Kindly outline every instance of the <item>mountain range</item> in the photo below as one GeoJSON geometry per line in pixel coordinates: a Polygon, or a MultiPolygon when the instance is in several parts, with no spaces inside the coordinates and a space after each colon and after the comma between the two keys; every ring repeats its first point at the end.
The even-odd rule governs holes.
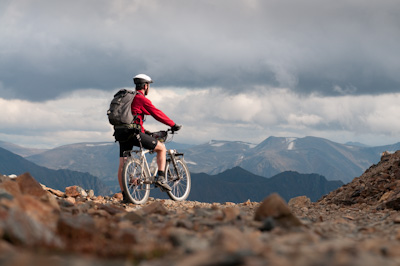
{"type": "Polygon", "coordinates": [[[55,170],[49,169],[45,167],[39,166],[27,160],[22,157],[0,147],[0,173],[4,175],[13,175],[11,174],[19,175],[28,172],[39,182],[49,187],[63,191],[65,191],[65,187],[76,185],[80,186],[85,189],[93,189],[96,195],[107,195],[111,193],[110,188],[103,183],[99,178],[88,173],[73,171],[65,169],[55,170]]]}
{"type": "Polygon", "coordinates": [[[0,140],[0,147],[19,155],[23,157],[26,157],[32,155],[38,154],[47,151],[47,149],[30,148],[24,147],[11,143],[3,141],[0,140]]]}
{"type": "MultiPolygon", "coordinates": [[[[209,175],[204,173],[192,174],[192,186],[190,195],[188,200],[207,202],[231,202],[238,203],[248,201],[261,201],[267,196],[275,192],[279,194],[288,201],[293,197],[305,195],[314,201],[333,190],[344,184],[340,181],[328,181],[322,176],[315,174],[300,174],[296,172],[285,172],[270,178],[266,178],[255,175],[239,167],[235,167],[216,175],[209,175]]],[[[0,173],[9,175],[10,173],[18,175],[28,172],[44,185],[63,191],[69,186],[78,185],[86,189],[93,189],[96,195],[109,195],[112,191],[98,178],[86,173],[62,169],[58,170],[54,170],[39,166],[27,160],[0,147],[0,173]]],[[[166,198],[166,194],[162,193],[157,189],[153,189],[151,195],[155,198],[166,198]]]]}
{"type": "MultiPolygon", "coordinates": [[[[264,177],[270,177],[286,171],[294,171],[305,174],[319,174],[330,180],[340,180],[346,183],[359,176],[369,167],[379,161],[382,152],[387,151],[393,152],[400,149],[400,143],[384,146],[370,147],[359,144],[340,144],[326,139],[314,137],[295,138],[269,137],[258,145],[239,141],[224,141],[215,140],[199,145],[184,145],[172,142],[167,144],[167,149],[176,148],[183,151],[191,173],[205,173],[211,175],[215,175],[238,166],[254,174],[264,177]]],[[[82,143],[66,145],[25,157],[29,160],[39,165],[52,169],[66,169],[89,173],[100,178],[103,182],[114,189],[118,189],[116,173],[118,166],[118,144],[113,142],[103,142],[99,143],[82,143]]]]}
{"type": "Polygon", "coordinates": [[[324,176],[329,180],[340,180],[346,183],[350,182],[354,177],[358,177],[369,167],[373,164],[379,162],[382,152],[387,151],[395,151],[400,149],[400,143],[384,146],[372,147],[368,147],[357,145],[340,144],[326,139],[314,137],[294,138],[274,137],[270,137],[257,145],[241,142],[215,141],[191,147],[185,151],[185,157],[190,165],[189,167],[192,172],[204,172],[210,174],[215,174],[236,166],[239,166],[255,174],[266,177],[271,177],[285,171],[296,171],[300,173],[316,173],[324,176]]]}
{"type": "MultiPolygon", "coordinates": [[[[269,178],[258,176],[250,172],[239,167],[235,167],[215,175],[211,175],[203,173],[192,173],[191,178],[192,182],[191,189],[188,200],[210,203],[216,202],[221,203],[229,202],[238,203],[246,202],[248,200],[255,202],[259,202],[272,193],[277,193],[288,202],[292,198],[305,195],[313,201],[316,201],[325,195],[343,185],[343,181],[329,181],[323,176],[316,174],[302,174],[292,171],[287,171],[269,178]]],[[[157,189],[152,189],[150,196],[161,199],[168,199],[167,195],[161,192],[157,189]]]]}
{"type": "Polygon", "coordinates": [[[343,185],[343,181],[327,181],[325,177],[317,174],[302,174],[292,171],[283,172],[270,178],[267,178],[255,175],[239,167],[235,167],[216,175],[209,175],[204,173],[192,174],[192,187],[194,188],[189,196],[188,200],[194,200],[202,202],[217,202],[222,203],[230,201],[236,203],[240,203],[249,200],[255,202],[260,202],[267,196],[273,193],[277,193],[288,202],[292,198],[305,195],[313,201],[316,201],[325,195],[343,185]]]}

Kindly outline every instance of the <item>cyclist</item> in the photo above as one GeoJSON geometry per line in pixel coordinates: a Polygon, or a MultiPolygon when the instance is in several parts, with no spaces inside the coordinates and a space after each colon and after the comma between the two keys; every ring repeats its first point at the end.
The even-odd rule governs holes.
{"type": "MultiPolygon", "coordinates": [[[[166,183],[164,170],[166,165],[166,146],[150,135],[151,133],[144,129],[143,124],[146,115],[150,115],[160,122],[171,127],[172,131],[178,131],[182,126],[178,125],[160,110],[155,107],[150,100],[145,97],[149,94],[150,83],[153,83],[152,79],[148,76],[144,74],[140,74],[133,77],[134,84],[136,85],[136,91],[137,93],[131,105],[132,114],[137,117],[134,123],[138,125],[138,130],[133,134],[139,134],[143,148],[154,150],[157,154],[157,160],[158,170],[156,178],[156,184],[169,191],[171,191],[171,187],[166,183]]],[[[131,136],[125,141],[119,141],[120,153],[118,176],[119,184],[124,198],[123,201],[127,202],[122,183],[122,174],[124,163],[127,158],[123,156],[124,151],[132,150],[133,146],[140,146],[139,142],[136,136],[131,136]]]]}

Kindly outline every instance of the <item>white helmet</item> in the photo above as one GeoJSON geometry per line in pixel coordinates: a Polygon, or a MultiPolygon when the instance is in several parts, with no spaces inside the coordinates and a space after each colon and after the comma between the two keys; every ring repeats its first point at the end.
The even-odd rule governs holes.
{"type": "Polygon", "coordinates": [[[153,83],[152,79],[148,76],[144,74],[139,74],[134,77],[133,78],[134,83],[137,84],[149,83],[153,83]]]}

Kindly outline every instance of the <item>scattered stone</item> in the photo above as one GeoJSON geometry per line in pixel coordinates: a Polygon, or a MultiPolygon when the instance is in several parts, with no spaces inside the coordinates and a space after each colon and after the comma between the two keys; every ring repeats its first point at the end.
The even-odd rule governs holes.
{"type": "Polygon", "coordinates": [[[122,219],[125,220],[127,220],[134,224],[139,223],[144,221],[145,219],[144,217],[140,215],[135,212],[129,212],[125,214],[122,219]]]}
{"type": "Polygon", "coordinates": [[[400,210],[400,151],[397,151],[393,154],[386,152],[382,155],[381,160],[377,165],[373,165],[368,169],[359,177],[355,178],[353,181],[330,193],[319,201],[324,204],[332,204],[350,206],[364,203],[377,209],[387,209],[400,210]]]}
{"type": "Polygon", "coordinates": [[[87,195],[89,198],[93,198],[95,195],[94,194],[94,190],[90,189],[91,190],[86,190],[87,195]]]}
{"type": "Polygon", "coordinates": [[[0,183],[5,182],[6,181],[11,179],[9,178],[11,177],[0,174],[0,183]]]}
{"type": "Polygon", "coordinates": [[[12,180],[8,179],[7,178],[4,182],[0,183],[0,189],[5,192],[6,192],[10,195],[16,196],[17,195],[21,194],[21,191],[19,186],[18,183],[12,180]]]}
{"type": "Polygon", "coordinates": [[[66,214],[62,214],[59,219],[57,230],[60,236],[64,237],[66,239],[71,242],[71,244],[78,241],[83,242],[92,241],[95,237],[96,232],[95,223],[93,218],[87,214],[72,215],[66,214]]]}
{"type": "Polygon", "coordinates": [[[223,208],[222,211],[224,216],[223,220],[226,221],[232,221],[237,219],[240,218],[240,209],[237,207],[226,207],[228,208],[223,208]]]}
{"type": "Polygon", "coordinates": [[[16,178],[16,180],[20,188],[22,194],[25,194],[38,197],[45,196],[46,192],[42,187],[39,182],[38,182],[28,173],[24,173],[16,178]]]}
{"type": "Polygon", "coordinates": [[[2,219],[0,228],[3,228],[3,238],[7,239],[10,243],[23,246],[30,247],[46,247],[53,248],[51,247],[61,248],[63,245],[61,241],[57,235],[48,227],[37,220],[33,217],[18,208],[12,208],[7,212],[6,216],[2,219]]]}
{"type": "Polygon", "coordinates": [[[109,213],[109,214],[114,215],[118,213],[124,213],[125,211],[125,209],[121,207],[117,206],[113,204],[103,204],[98,207],[103,210],[104,210],[109,213]]]}
{"type": "Polygon", "coordinates": [[[66,197],[64,201],[69,203],[73,206],[76,202],[76,199],[73,197],[70,196],[66,197]]]}
{"type": "Polygon", "coordinates": [[[164,205],[160,202],[154,202],[144,207],[140,210],[139,209],[138,214],[144,216],[152,214],[156,214],[167,215],[168,213],[168,211],[164,205]]]}
{"type": "Polygon", "coordinates": [[[2,199],[6,199],[11,200],[15,197],[9,192],[4,188],[0,187],[0,200],[2,199]]]}
{"type": "Polygon", "coordinates": [[[291,208],[300,208],[309,207],[311,203],[311,199],[305,196],[299,196],[294,198],[293,198],[289,200],[288,205],[291,208]]]}
{"type": "Polygon", "coordinates": [[[78,186],[70,186],[65,189],[65,195],[68,197],[76,197],[80,196],[83,197],[87,197],[87,194],[84,189],[78,186]]]}
{"type": "Polygon", "coordinates": [[[278,194],[274,193],[269,196],[263,201],[255,212],[254,220],[259,221],[266,221],[271,227],[278,226],[289,228],[294,226],[298,226],[302,225],[301,221],[294,215],[292,213],[285,201],[278,195],[278,194]]]}
{"type": "Polygon", "coordinates": [[[113,195],[113,199],[114,198],[120,201],[123,200],[123,196],[122,193],[116,193],[113,195]]]}
{"type": "Polygon", "coordinates": [[[75,186],[63,192],[41,186],[28,173],[13,179],[0,175],[0,260],[2,265],[141,265],[145,266],[168,265],[376,265],[400,265],[400,217],[398,209],[400,170],[400,152],[383,156],[381,162],[367,170],[364,174],[316,202],[311,202],[308,197],[301,196],[290,200],[288,204],[277,194],[270,195],[263,202],[223,203],[206,203],[191,201],[178,202],[151,198],[145,205],[121,204],[122,194],[118,193],[111,197],[94,196],[89,189],[86,196],[75,186]]]}
{"type": "Polygon", "coordinates": [[[54,195],[61,198],[64,197],[65,197],[65,193],[61,191],[55,189],[49,188],[46,187],[42,185],[43,189],[47,190],[48,191],[54,195]]]}

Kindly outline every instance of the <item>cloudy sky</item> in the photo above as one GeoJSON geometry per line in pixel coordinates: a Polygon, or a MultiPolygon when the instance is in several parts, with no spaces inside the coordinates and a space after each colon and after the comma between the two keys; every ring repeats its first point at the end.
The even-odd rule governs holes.
{"type": "MultiPolygon", "coordinates": [[[[182,0],[89,0],[83,1],[35,0],[0,0],[0,139],[24,146],[48,148],[71,143],[91,141],[113,141],[112,130],[105,114],[113,94],[121,88],[133,88],[132,76],[144,72],[155,80],[148,98],[183,128],[174,141],[185,143],[203,143],[213,139],[234,140],[258,143],[270,136],[295,137],[316,136],[342,143],[356,141],[371,145],[391,144],[400,141],[400,52],[400,6],[396,0],[288,0],[204,0],[200,1],[182,0]]],[[[162,125],[148,118],[147,125],[149,130],[166,129],[162,125]]]]}

